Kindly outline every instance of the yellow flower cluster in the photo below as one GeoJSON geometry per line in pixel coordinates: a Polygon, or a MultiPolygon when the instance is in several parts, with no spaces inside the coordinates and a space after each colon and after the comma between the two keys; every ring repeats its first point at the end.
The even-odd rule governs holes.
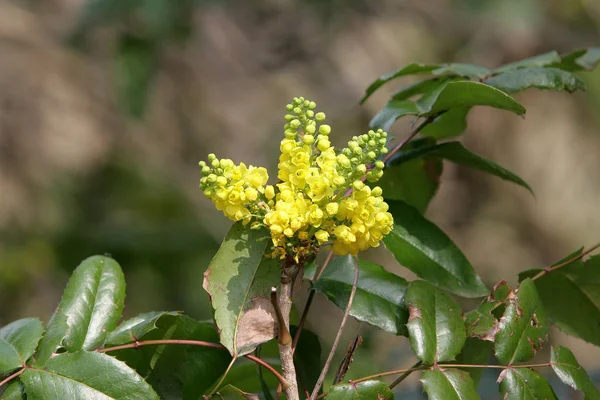
{"type": "Polygon", "coordinates": [[[337,154],[329,140],[330,126],[321,123],[325,120],[325,113],[314,111],[316,104],[300,97],[287,106],[285,137],[281,142],[278,177],[281,181],[274,186],[266,185],[268,177],[265,168],[246,167],[243,163],[236,167],[231,160],[218,160],[214,155],[210,155],[208,164],[201,161],[202,172],[201,189],[231,220],[249,222],[255,215],[257,224],[265,225],[270,231],[274,249],[272,255],[282,257],[291,256],[298,260],[312,253],[321,245],[331,242],[333,251],[338,255],[355,254],[371,247],[377,247],[384,236],[392,230],[393,219],[382,197],[382,189],[376,186],[372,189],[362,181],[376,182],[382,175],[384,164],[377,159],[388,151],[385,146],[387,134],[380,130],[352,138],[347,147],[337,154]]]}

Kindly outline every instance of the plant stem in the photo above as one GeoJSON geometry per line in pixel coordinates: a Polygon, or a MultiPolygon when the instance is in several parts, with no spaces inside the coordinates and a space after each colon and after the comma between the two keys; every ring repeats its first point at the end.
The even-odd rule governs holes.
{"type": "MultiPolygon", "coordinates": [[[[168,339],[161,340],[155,340],[139,341],[122,345],[100,349],[96,351],[103,353],[126,349],[144,347],[142,346],[163,345],[190,345],[214,348],[217,349],[226,350],[226,348],[221,344],[196,340],[168,339]]],[[[267,363],[254,355],[249,354],[244,356],[245,357],[262,366],[269,370],[279,381],[285,388],[289,383],[280,373],[267,363]]]]}
{"type": "Polygon", "coordinates": [[[412,131],[410,135],[389,151],[386,155],[382,160],[385,163],[397,152],[403,147],[411,140],[427,125],[434,121],[436,117],[432,116],[427,118],[423,121],[412,131]]]}
{"type": "Polygon", "coordinates": [[[403,373],[402,375],[389,385],[389,388],[392,389],[402,382],[405,379],[417,368],[421,366],[422,362],[423,361],[419,361],[415,363],[411,369],[403,373]]]}
{"type": "Polygon", "coordinates": [[[333,344],[328,357],[323,368],[311,395],[310,400],[316,400],[327,373],[330,367],[337,348],[339,344],[343,330],[349,315],[356,292],[359,275],[359,265],[358,258],[354,256],[355,264],[355,268],[354,279],[351,292],[349,297],[347,306],[345,311],[333,344]]]}
{"type": "Polygon", "coordinates": [[[25,371],[26,367],[24,366],[23,368],[9,376],[0,382],[0,387],[1,387],[12,380],[19,376],[25,371]]]}
{"type": "Polygon", "coordinates": [[[531,279],[534,281],[550,273],[551,272],[556,270],[567,265],[584,257],[600,247],[600,242],[589,249],[574,257],[561,263],[554,266],[549,266],[545,268],[537,274],[531,279]]]}
{"type": "Polygon", "coordinates": [[[289,322],[292,303],[293,287],[297,273],[287,274],[287,270],[293,270],[299,267],[291,261],[286,260],[283,266],[282,277],[279,291],[278,292],[278,301],[274,304],[276,309],[279,321],[279,333],[286,328],[288,337],[283,340],[279,337],[278,342],[281,363],[284,377],[289,384],[288,386],[282,385],[288,400],[300,400],[299,395],[295,368],[293,360],[293,356],[292,341],[289,335],[289,322]],[[277,312],[277,305],[279,309],[277,312]]]}

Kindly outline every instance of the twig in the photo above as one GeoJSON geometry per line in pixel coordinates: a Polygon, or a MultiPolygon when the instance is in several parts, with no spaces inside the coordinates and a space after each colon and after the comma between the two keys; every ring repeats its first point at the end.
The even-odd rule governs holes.
{"type": "Polygon", "coordinates": [[[422,122],[412,131],[410,135],[389,151],[386,155],[382,160],[385,163],[397,152],[403,147],[411,140],[427,125],[434,121],[436,117],[432,116],[427,118],[422,122]]]}
{"type": "Polygon", "coordinates": [[[348,371],[353,360],[354,355],[358,347],[362,342],[362,338],[360,335],[360,331],[362,327],[362,321],[358,327],[355,339],[349,344],[348,349],[345,356],[339,366],[333,382],[334,385],[342,381],[348,371]]]}
{"type": "Polygon", "coordinates": [[[421,366],[422,362],[423,361],[417,361],[410,370],[402,374],[402,375],[389,385],[389,388],[392,389],[402,382],[405,379],[417,368],[421,366]]]}
{"type": "Polygon", "coordinates": [[[359,275],[359,265],[358,258],[355,256],[355,268],[354,279],[351,292],[349,297],[347,306],[345,311],[333,344],[328,357],[323,368],[311,395],[310,400],[316,400],[327,373],[330,367],[337,348],[339,344],[343,330],[349,315],[356,292],[359,275]]]}
{"type": "Polygon", "coordinates": [[[534,281],[549,273],[567,265],[580,259],[584,257],[600,247],[600,242],[589,249],[574,257],[561,263],[554,266],[549,266],[545,268],[537,274],[531,279],[534,281]]]}
{"type": "MultiPolygon", "coordinates": [[[[226,348],[221,344],[196,340],[170,339],[165,339],[163,340],[158,340],[136,341],[136,342],[97,350],[98,352],[103,353],[126,349],[144,347],[142,346],[163,345],[190,345],[214,348],[217,349],[226,350],[226,348]]],[[[279,381],[284,387],[289,385],[289,383],[280,373],[267,363],[254,355],[249,354],[244,356],[245,357],[262,366],[269,370],[279,381]]]]}
{"type": "Polygon", "coordinates": [[[14,379],[22,374],[26,369],[25,365],[23,368],[9,376],[0,382],[0,387],[14,379]]]}

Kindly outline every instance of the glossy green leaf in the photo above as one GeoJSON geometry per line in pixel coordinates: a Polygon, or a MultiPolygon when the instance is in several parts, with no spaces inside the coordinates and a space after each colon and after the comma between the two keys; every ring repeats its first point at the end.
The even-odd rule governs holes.
{"type": "Polygon", "coordinates": [[[11,382],[7,385],[5,390],[0,397],[1,400],[26,400],[25,393],[24,395],[22,384],[20,381],[16,380],[11,382]]]}
{"type": "Polygon", "coordinates": [[[394,255],[400,264],[409,269],[422,278],[454,293],[464,297],[480,297],[488,294],[488,290],[467,259],[446,234],[435,225],[426,219],[414,208],[401,201],[392,201],[388,201],[390,211],[394,217],[394,230],[384,238],[385,245],[394,255]]]}
{"type": "Polygon", "coordinates": [[[167,316],[179,316],[180,312],[152,312],[144,313],[123,322],[113,331],[109,335],[106,340],[106,346],[112,345],[113,346],[131,342],[144,336],[153,330],[158,329],[157,323],[160,318],[167,316]]]}
{"type": "MultiPolygon", "coordinates": [[[[386,271],[383,267],[360,259],[360,268],[356,294],[349,314],[358,320],[368,323],[388,332],[398,335],[406,335],[407,333],[405,325],[408,319],[408,313],[404,303],[404,298],[408,282],[404,279],[386,271]]],[[[350,255],[337,258],[331,262],[324,272],[314,285],[314,289],[325,294],[338,308],[345,309],[350,295],[354,276],[354,259],[350,255]]]]}
{"type": "Polygon", "coordinates": [[[36,318],[25,318],[13,322],[5,326],[0,329],[0,375],[22,367],[33,354],[42,336],[44,329],[41,321],[36,318]]]}
{"type": "Polygon", "coordinates": [[[144,114],[146,107],[151,84],[157,69],[157,53],[156,42],[150,39],[142,38],[126,35],[122,35],[119,41],[119,45],[115,62],[116,83],[120,99],[128,112],[135,117],[140,117],[144,114]]]}
{"type": "Polygon", "coordinates": [[[475,309],[470,311],[465,314],[465,323],[467,331],[467,336],[487,341],[493,342],[498,329],[498,320],[493,311],[504,311],[501,305],[508,296],[511,290],[506,281],[502,281],[496,285],[488,297],[475,309]]]}
{"type": "MultiPolygon", "coordinates": [[[[294,356],[294,361],[299,383],[310,391],[314,388],[319,377],[322,367],[322,363],[321,358],[322,350],[319,337],[313,332],[304,328],[299,339],[294,356]]],[[[293,325],[290,330],[293,338],[297,328],[293,325]]]]}
{"type": "Polygon", "coordinates": [[[531,187],[523,180],[515,174],[493,162],[465,148],[461,142],[453,141],[426,147],[419,148],[412,151],[406,151],[391,159],[389,163],[392,165],[400,162],[404,162],[423,157],[446,159],[455,163],[485,172],[521,186],[533,193],[531,187]]]}
{"type": "Polygon", "coordinates": [[[480,398],[475,389],[475,385],[467,372],[457,369],[449,369],[441,370],[428,370],[424,372],[421,379],[424,389],[430,400],[476,400],[480,398]]]}
{"type": "Polygon", "coordinates": [[[385,200],[401,200],[417,209],[420,213],[424,213],[433,197],[439,188],[440,178],[443,171],[443,164],[441,160],[437,159],[417,159],[398,165],[394,165],[386,169],[383,177],[374,185],[382,187],[385,200]]]}
{"type": "Polygon", "coordinates": [[[374,129],[382,129],[387,132],[388,132],[396,120],[406,115],[420,115],[420,110],[415,103],[409,100],[390,100],[381,111],[376,114],[370,122],[370,127],[374,129]]]}
{"type": "Polygon", "coordinates": [[[92,256],[83,261],[74,271],[67,285],[61,301],[47,327],[47,336],[42,339],[38,361],[40,365],[58,349],[63,346],[69,352],[94,349],[102,344],[110,331],[114,330],[121,316],[124,304],[125,294],[125,282],[122,270],[117,262],[110,257],[102,256],[92,256]]]}
{"type": "Polygon", "coordinates": [[[444,75],[448,74],[461,76],[466,77],[473,79],[483,79],[491,73],[489,69],[482,67],[470,64],[458,63],[450,63],[448,64],[444,64],[439,68],[432,71],[432,74],[437,75],[444,75]]]}
{"type": "Polygon", "coordinates": [[[28,369],[21,376],[28,400],[49,399],[130,399],[150,400],[159,398],[150,385],[139,375],[125,364],[108,355],[95,352],[80,351],[75,353],[67,353],[61,354],[48,361],[44,369],[28,369]]]}
{"type": "Polygon", "coordinates": [[[502,73],[516,70],[526,68],[533,68],[544,67],[549,66],[555,63],[560,62],[561,58],[556,51],[551,51],[546,53],[522,60],[507,64],[498,68],[494,70],[494,73],[502,73]]]}
{"type": "Polygon", "coordinates": [[[413,63],[392,72],[383,75],[372,83],[367,89],[365,95],[361,100],[361,104],[365,102],[376,90],[385,84],[390,81],[406,75],[429,73],[436,69],[440,66],[436,64],[427,64],[413,63]]]}
{"type": "Polygon", "coordinates": [[[557,346],[552,348],[550,361],[553,369],[562,382],[583,393],[586,400],[596,400],[600,399],[600,392],[590,378],[587,373],[577,361],[574,355],[568,348],[561,346],[557,346]]]}
{"type": "Polygon", "coordinates": [[[455,137],[460,135],[467,129],[467,116],[472,107],[458,107],[447,111],[438,116],[430,123],[425,126],[420,132],[421,135],[438,139],[443,139],[455,137]]]}
{"type": "Polygon", "coordinates": [[[553,390],[545,378],[535,371],[527,368],[508,368],[502,372],[501,377],[502,381],[500,387],[501,392],[504,400],[558,400],[553,390]]]}
{"type": "Polygon", "coordinates": [[[563,91],[572,92],[585,89],[585,83],[578,77],[570,72],[555,68],[527,68],[503,73],[493,77],[485,81],[486,84],[497,88],[505,92],[512,93],[532,88],[543,90],[563,91]]]}
{"type": "MultiPolygon", "coordinates": [[[[162,398],[201,398],[216,382],[226,370],[231,361],[231,357],[225,349],[210,348],[201,346],[183,345],[146,346],[107,353],[125,362],[147,380],[162,398]]],[[[177,316],[166,314],[156,321],[156,329],[150,331],[142,337],[138,337],[138,341],[173,339],[194,340],[217,343],[219,339],[218,333],[212,323],[196,321],[186,316],[177,316]]]]}
{"type": "Polygon", "coordinates": [[[445,85],[429,109],[423,111],[421,116],[426,117],[433,116],[453,108],[462,107],[470,107],[480,105],[493,107],[498,109],[507,110],[522,116],[525,112],[525,108],[509,95],[497,89],[482,83],[470,81],[460,81],[458,82],[451,82],[445,85]]]}
{"type": "Polygon", "coordinates": [[[454,78],[446,76],[438,77],[425,79],[404,87],[395,92],[392,96],[392,100],[400,101],[405,100],[417,95],[434,90],[441,85],[446,82],[452,79],[457,80],[461,78],[454,78]]]}
{"type": "Polygon", "coordinates": [[[203,286],[211,297],[215,320],[220,334],[220,341],[230,352],[235,357],[247,354],[255,349],[257,345],[273,338],[276,333],[274,311],[270,302],[271,287],[278,285],[280,274],[279,262],[275,259],[262,259],[269,240],[269,233],[265,229],[253,230],[239,222],[233,225],[205,273],[203,286]]]}
{"type": "Polygon", "coordinates": [[[498,325],[498,330],[496,334],[495,355],[503,364],[510,364],[530,360],[541,346],[542,342],[547,339],[548,329],[546,315],[534,283],[530,278],[522,281],[515,296],[511,297],[504,313],[498,325]]]}
{"type": "Polygon", "coordinates": [[[356,384],[339,384],[331,386],[329,391],[325,399],[330,400],[390,400],[395,398],[392,392],[384,382],[372,380],[371,381],[367,381],[356,384]]]}
{"type": "Polygon", "coordinates": [[[247,393],[236,387],[230,384],[224,387],[218,391],[218,395],[214,397],[224,400],[258,400],[260,399],[256,394],[247,393]]]}
{"type": "MultiPolygon", "coordinates": [[[[461,364],[480,365],[487,364],[491,357],[493,350],[493,343],[489,341],[486,341],[475,338],[467,338],[464,346],[460,354],[456,358],[456,363],[461,364]]],[[[469,374],[476,388],[477,388],[483,374],[484,370],[483,368],[460,368],[469,374]]]]}
{"type": "Polygon", "coordinates": [[[600,62],[600,48],[591,48],[587,49],[583,49],[575,51],[566,55],[562,56],[559,62],[552,64],[553,67],[573,72],[593,70],[600,62]]]}
{"type": "MultiPolygon", "coordinates": [[[[564,332],[594,344],[600,346],[600,256],[595,256],[584,262],[579,259],[536,280],[535,284],[543,304],[551,321],[564,332]]],[[[542,270],[529,270],[519,275],[521,279],[533,276],[542,270]]],[[[566,258],[571,259],[581,251],[566,258]]]]}
{"type": "Polygon", "coordinates": [[[410,283],[405,296],[405,302],[410,314],[407,326],[411,345],[416,355],[420,360],[429,365],[440,362],[452,360],[459,354],[466,340],[466,332],[464,323],[462,318],[460,306],[455,299],[443,291],[424,281],[415,281],[410,283]]]}

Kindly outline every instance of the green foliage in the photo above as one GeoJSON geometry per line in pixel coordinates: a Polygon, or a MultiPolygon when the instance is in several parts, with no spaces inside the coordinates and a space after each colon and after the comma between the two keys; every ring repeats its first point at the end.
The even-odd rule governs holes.
{"type": "Polygon", "coordinates": [[[445,370],[429,370],[424,372],[421,381],[430,400],[476,400],[480,398],[476,391],[473,381],[468,373],[464,371],[456,369],[449,369],[445,370]]]}
{"type": "Polygon", "coordinates": [[[501,381],[500,389],[504,400],[537,400],[541,399],[550,400],[558,400],[553,390],[544,377],[534,370],[527,368],[509,368],[502,372],[501,381]]]}
{"type": "Polygon", "coordinates": [[[367,381],[356,384],[339,384],[331,387],[329,393],[325,398],[328,400],[354,400],[365,399],[390,400],[394,398],[393,394],[386,384],[380,381],[376,381],[367,381]]]}
{"type": "Polygon", "coordinates": [[[536,88],[542,90],[567,91],[572,92],[585,89],[585,84],[578,76],[566,71],[554,68],[526,68],[502,73],[485,81],[486,84],[497,88],[503,91],[511,93],[520,91],[531,88],[536,88]]]}
{"type": "Polygon", "coordinates": [[[584,369],[580,366],[572,352],[568,348],[561,346],[552,347],[551,357],[550,361],[553,369],[562,382],[583,393],[586,399],[591,400],[600,399],[600,392],[596,387],[584,369]]]}
{"type": "Polygon", "coordinates": [[[25,318],[11,323],[0,329],[0,374],[7,373],[20,367],[26,363],[33,354],[44,331],[43,326],[40,320],[36,318],[25,318]]]}

